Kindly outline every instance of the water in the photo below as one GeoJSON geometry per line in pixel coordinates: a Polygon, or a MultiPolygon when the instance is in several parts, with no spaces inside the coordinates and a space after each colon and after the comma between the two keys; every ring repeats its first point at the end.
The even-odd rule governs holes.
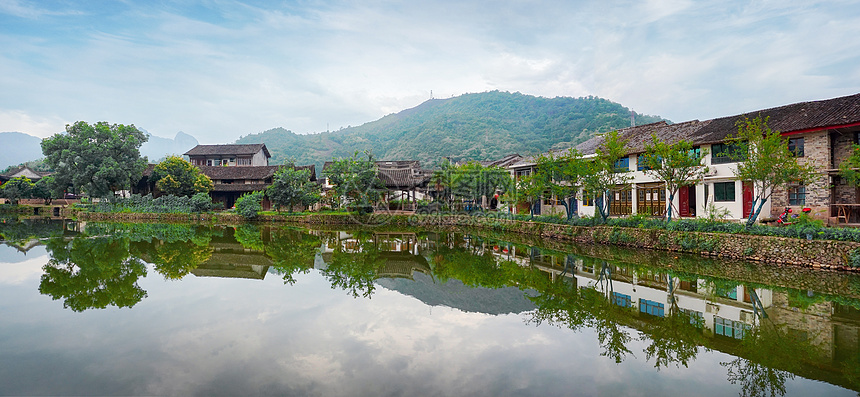
{"type": "Polygon", "coordinates": [[[5,221],[0,227],[5,243],[0,246],[0,395],[604,395],[823,396],[856,395],[860,385],[860,281],[856,277],[644,251],[530,240],[522,236],[407,230],[304,230],[280,227],[86,224],[63,221],[5,221]]]}

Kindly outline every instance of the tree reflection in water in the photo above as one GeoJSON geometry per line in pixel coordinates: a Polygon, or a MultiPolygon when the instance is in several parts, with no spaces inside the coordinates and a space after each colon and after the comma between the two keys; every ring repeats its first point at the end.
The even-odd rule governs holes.
{"type": "Polygon", "coordinates": [[[275,272],[283,277],[284,283],[292,285],[296,282],[295,275],[308,273],[313,266],[315,258],[320,249],[321,239],[317,236],[295,229],[281,229],[272,232],[271,238],[265,245],[265,253],[273,260],[275,272]]]}
{"type": "Polygon", "coordinates": [[[335,246],[331,261],[322,273],[327,278],[334,288],[339,288],[346,291],[355,298],[362,297],[370,298],[375,288],[374,281],[377,277],[377,271],[385,262],[370,233],[366,232],[353,233],[353,238],[348,241],[338,241],[335,246]]]}
{"type": "Polygon", "coordinates": [[[93,308],[106,308],[107,306],[132,307],[146,296],[146,292],[137,283],[138,279],[147,274],[146,267],[142,261],[129,255],[129,242],[127,238],[98,237],[94,238],[77,238],[70,241],[55,238],[47,246],[51,258],[44,267],[39,288],[40,293],[48,295],[55,299],[63,299],[65,307],[77,312],[93,308]]]}
{"type": "MultiPolygon", "coordinates": [[[[642,342],[644,358],[657,368],[689,366],[701,352],[717,348],[736,357],[720,364],[726,368],[728,382],[740,385],[740,396],[780,396],[786,394],[786,383],[825,355],[812,342],[814,337],[800,338],[768,315],[755,290],[776,288],[763,285],[744,285],[749,301],[726,296],[739,292],[738,281],[586,257],[454,234],[437,234],[432,241],[424,240],[421,252],[409,244],[407,250],[394,252],[378,234],[363,231],[314,234],[290,228],[272,229],[249,225],[238,227],[233,235],[242,248],[271,258],[272,272],[281,276],[286,284],[294,284],[298,275],[308,273],[320,254],[326,265],[320,272],[334,289],[342,289],[352,296],[370,298],[375,291],[375,280],[382,275],[391,276],[391,262],[420,259],[436,283],[459,279],[465,286],[493,288],[514,287],[524,291],[536,308],[525,314],[527,324],[547,324],[576,331],[594,329],[602,355],[618,363],[637,354],[629,348],[634,341],[642,342]],[[738,334],[737,339],[717,334],[703,324],[702,315],[680,309],[677,295],[706,302],[727,302],[744,305],[756,319],[743,321],[754,326],[738,334]],[[665,291],[666,310],[658,315],[646,314],[629,299],[619,299],[615,290],[628,287],[651,288],[652,300],[665,291]],[[680,282],[698,284],[698,292],[678,294],[680,282]],[[518,254],[502,255],[498,245],[517,250],[518,254]],[[540,262],[548,257],[555,257],[550,265],[540,262]]],[[[173,225],[99,226],[87,226],[88,233],[107,236],[49,240],[47,246],[50,257],[38,290],[54,299],[64,299],[64,306],[75,311],[112,306],[131,307],[148,295],[136,282],[147,273],[143,261],[152,262],[156,271],[168,279],[180,279],[212,256],[211,242],[215,229],[173,225]]],[[[834,299],[783,288],[790,307],[805,311],[834,299]]],[[[860,383],[860,355],[838,359],[844,380],[855,387],[860,383]]],[[[856,301],[843,297],[842,306],[858,307],[856,301]]],[[[768,299],[768,311],[776,306],[768,299]]]]}

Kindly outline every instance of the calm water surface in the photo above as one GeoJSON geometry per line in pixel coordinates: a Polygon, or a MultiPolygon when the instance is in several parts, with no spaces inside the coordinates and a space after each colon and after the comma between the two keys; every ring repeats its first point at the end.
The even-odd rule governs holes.
{"type": "Polygon", "coordinates": [[[583,395],[824,396],[857,395],[860,385],[860,281],[855,277],[648,252],[525,240],[516,236],[400,230],[310,230],[251,226],[233,227],[144,224],[128,225],[4,219],[0,226],[0,395],[583,395]]]}

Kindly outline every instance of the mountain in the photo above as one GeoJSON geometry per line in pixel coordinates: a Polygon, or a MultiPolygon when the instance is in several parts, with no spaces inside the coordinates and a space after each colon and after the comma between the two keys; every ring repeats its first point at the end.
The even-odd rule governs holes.
{"type": "MultiPolygon", "coordinates": [[[[363,125],[330,132],[300,135],[282,128],[277,128],[240,138],[236,144],[265,143],[273,157],[271,161],[276,164],[292,159],[299,164],[316,164],[320,170],[323,163],[335,157],[349,156],[355,151],[371,150],[378,160],[420,160],[423,166],[432,166],[446,156],[454,160],[486,160],[497,159],[511,153],[530,154],[544,152],[552,148],[566,148],[581,142],[597,134],[630,126],[631,111],[619,104],[605,99],[590,96],[578,98],[565,97],[547,98],[515,93],[494,91],[464,95],[447,99],[431,99],[417,106],[363,125]]],[[[664,120],[660,117],[635,114],[636,124],[644,124],[664,120]]]]}
{"type": "Polygon", "coordinates": [[[431,276],[418,272],[413,272],[413,280],[398,278],[384,278],[373,281],[383,287],[415,298],[430,306],[445,306],[468,312],[473,312],[497,315],[526,312],[535,309],[535,304],[526,297],[535,295],[532,290],[526,292],[514,287],[495,288],[475,287],[466,286],[461,280],[451,279],[444,283],[433,280],[431,276]]]}
{"type": "Polygon", "coordinates": [[[41,138],[18,132],[2,132],[0,135],[0,170],[4,169],[11,165],[16,165],[43,157],[40,144],[41,138]]]}
{"type": "Polygon", "coordinates": [[[147,156],[149,161],[154,163],[171,154],[181,155],[199,144],[197,139],[192,136],[180,131],[176,135],[173,139],[160,137],[152,135],[146,132],[150,139],[141,146],[140,151],[142,156],[147,156]]]}

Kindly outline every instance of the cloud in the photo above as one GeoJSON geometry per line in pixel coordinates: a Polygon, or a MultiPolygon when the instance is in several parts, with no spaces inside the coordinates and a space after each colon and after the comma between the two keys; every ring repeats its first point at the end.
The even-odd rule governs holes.
{"type": "Polygon", "coordinates": [[[205,143],[231,142],[238,136],[280,126],[301,133],[361,124],[421,103],[432,95],[438,98],[496,89],[545,96],[602,96],[644,113],[661,115],[677,121],[711,118],[795,102],[850,94],[860,91],[855,54],[860,53],[860,6],[847,2],[763,1],[710,4],[680,0],[657,0],[630,3],[530,1],[504,5],[475,2],[347,2],[262,5],[227,0],[197,4],[120,2],[102,8],[84,4],[49,12],[19,1],[0,2],[0,46],[7,50],[0,54],[0,81],[6,91],[0,101],[0,112],[18,116],[1,120],[34,120],[38,123],[7,122],[35,134],[62,130],[63,124],[78,120],[132,123],[161,136],[171,136],[182,129],[205,143]]]}

